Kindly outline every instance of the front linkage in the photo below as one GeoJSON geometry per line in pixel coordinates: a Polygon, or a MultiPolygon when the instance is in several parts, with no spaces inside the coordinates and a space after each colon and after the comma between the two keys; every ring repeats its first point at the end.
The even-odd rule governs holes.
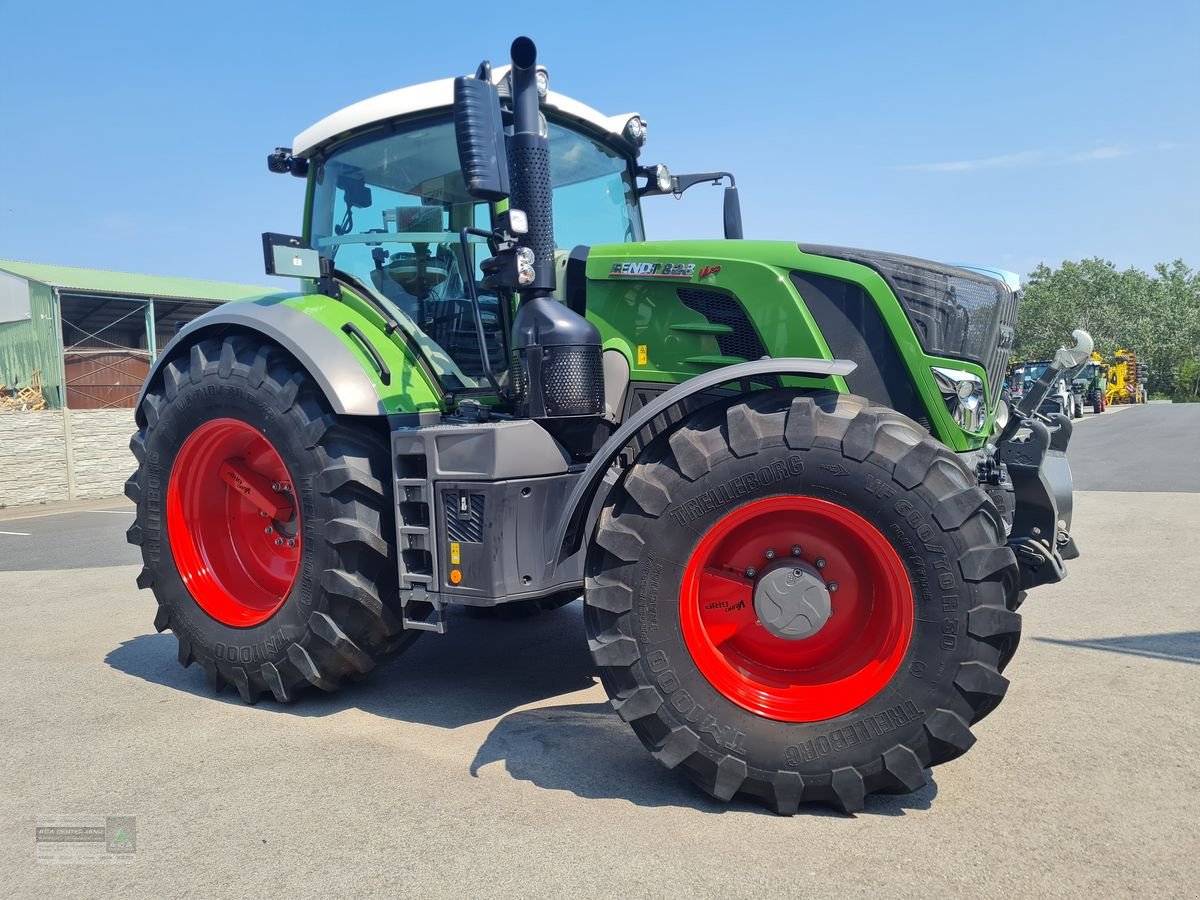
{"type": "Polygon", "coordinates": [[[1066,575],[1064,561],[1076,558],[1080,554],[1069,532],[1072,515],[1072,477],[1065,453],[1074,428],[1070,418],[1063,413],[1042,414],[1037,410],[1059,377],[1065,374],[1067,378],[1090,357],[1093,341],[1086,331],[1076,329],[1073,333],[1074,346],[1061,348],[1038,380],[1025,394],[998,438],[996,456],[1011,482],[1015,507],[1008,543],[1016,555],[1021,574],[1021,587],[1023,591],[1042,585],[1061,581],[1066,575]]]}

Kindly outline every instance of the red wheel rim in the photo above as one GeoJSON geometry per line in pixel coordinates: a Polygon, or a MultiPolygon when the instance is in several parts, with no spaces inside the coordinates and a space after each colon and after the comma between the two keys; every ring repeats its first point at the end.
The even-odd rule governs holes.
{"type": "Polygon", "coordinates": [[[276,612],[289,594],[300,566],[301,544],[299,511],[293,499],[291,478],[278,452],[262,433],[241,420],[222,418],[204,423],[189,436],[178,453],[170,475],[167,496],[167,530],[169,543],[179,574],[193,598],[206,613],[227,626],[246,627],[260,624],[276,612]]]}
{"type": "Polygon", "coordinates": [[[682,580],[680,613],[683,638],[700,671],[716,690],[745,709],[768,718],[791,722],[813,722],[836,717],[858,708],[880,692],[898,670],[910,642],[914,618],[913,592],[903,563],[886,538],[860,515],[834,503],[810,497],[782,496],[753,501],[725,515],[701,539],[688,562],[682,580]],[[758,621],[753,600],[755,581],[773,566],[791,565],[796,558],[820,574],[830,588],[832,615],[814,635],[795,641],[776,636],[758,621]]]}

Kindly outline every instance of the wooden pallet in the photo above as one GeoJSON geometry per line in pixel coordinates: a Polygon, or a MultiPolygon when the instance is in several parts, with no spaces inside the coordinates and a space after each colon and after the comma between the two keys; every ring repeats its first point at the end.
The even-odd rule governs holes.
{"type": "Polygon", "coordinates": [[[27,386],[11,392],[6,386],[0,384],[0,412],[29,411],[34,411],[46,409],[47,405],[43,391],[43,385],[40,371],[34,371],[27,386]]]}

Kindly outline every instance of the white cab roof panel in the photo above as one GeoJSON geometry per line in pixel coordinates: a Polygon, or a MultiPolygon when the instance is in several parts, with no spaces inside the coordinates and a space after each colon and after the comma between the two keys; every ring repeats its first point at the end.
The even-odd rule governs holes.
{"type": "MultiPolygon", "coordinates": [[[[293,143],[293,156],[307,158],[323,145],[344,134],[378,122],[390,120],[426,111],[451,108],[453,104],[453,78],[446,78],[383,93],[348,106],[326,117],[297,135],[293,143]]],[[[621,139],[635,155],[638,149],[624,139],[624,128],[635,112],[609,117],[584,104],[551,90],[542,102],[543,108],[548,108],[568,118],[621,139]]],[[[493,69],[493,82],[499,84],[505,79],[509,66],[493,69]]]]}

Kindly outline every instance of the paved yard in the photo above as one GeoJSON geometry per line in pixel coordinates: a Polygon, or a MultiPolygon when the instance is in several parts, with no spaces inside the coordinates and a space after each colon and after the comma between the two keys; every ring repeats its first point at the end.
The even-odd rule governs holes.
{"type": "Polygon", "coordinates": [[[312,695],[296,707],[243,706],[234,693],[211,697],[198,668],[178,668],[173,636],[153,634],[151,596],[133,588],[137,557],[123,542],[125,502],[52,516],[0,519],[0,611],[7,636],[0,657],[0,896],[120,897],[399,896],[939,896],[1194,896],[1200,867],[1200,500],[1196,461],[1170,468],[1179,454],[1200,452],[1200,410],[1151,405],[1082,421],[1073,448],[1083,487],[1076,500],[1076,534],[1083,553],[1064,584],[1037,591],[1025,607],[1025,640],[1008,672],[1013,684],[1001,708],[975,729],[980,741],[967,756],[934,770],[934,782],[915,796],[874,798],[856,818],[814,808],[788,820],[748,805],[720,806],[653,761],[608,705],[591,672],[578,604],[523,624],[454,618],[447,636],[426,636],[403,658],[338,696],[312,695]],[[63,813],[135,815],[137,853],[129,866],[49,866],[33,861],[36,818],[63,813]]]}

